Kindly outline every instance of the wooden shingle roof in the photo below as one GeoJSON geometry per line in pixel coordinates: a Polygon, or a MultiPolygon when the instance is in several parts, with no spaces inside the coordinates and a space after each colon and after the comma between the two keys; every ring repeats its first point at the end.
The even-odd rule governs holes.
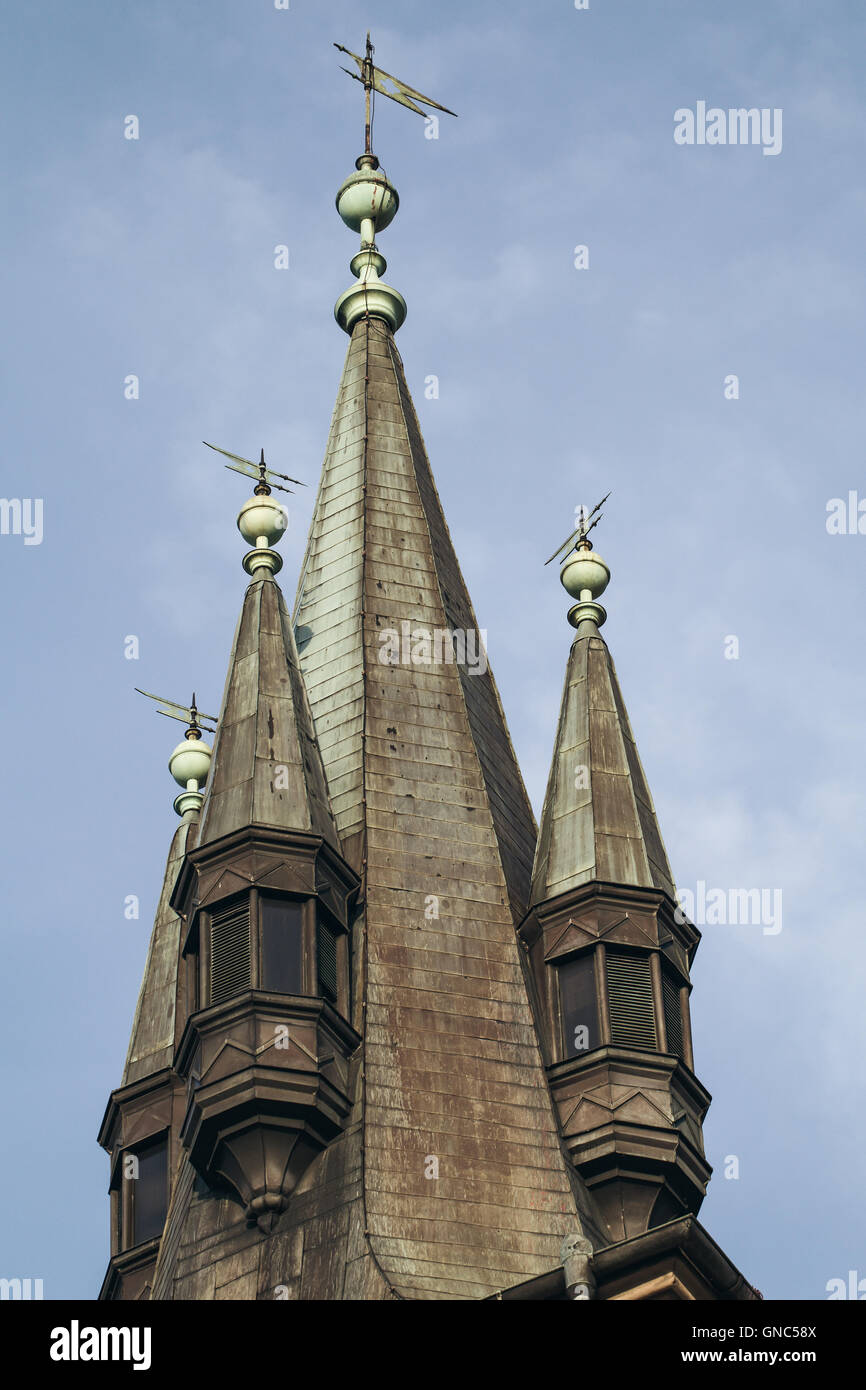
{"type": "Polygon", "coordinates": [[[169,851],[164,878],[153,926],[121,1084],[126,1086],[171,1066],[174,1053],[178,958],[182,923],[170,904],[171,895],[186,851],[193,847],[198,826],[197,821],[182,821],[176,828],[169,851]]]}
{"type": "Polygon", "coordinates": [[[674,881],[610,653],[593,622],[583,622],[570,652],[550,775],[543,809],[532,886],[532,904],[547,901],[582,884],[596,880],[623,885],[657,888],[676,898],[674,881]]]}
{"type": "Polygon", "coordinates": [[[257,825],[321,835],[333,848],[340,848],[329,803],[324,771],[313,731],[312,720],[295,649],[289,615],[281,591],[271,575],[261,571],[247,588],[234,641],[213,753],[212,769],[202,810],[198,846],[205,845],[239,829],[257,825]]]}
{"type": "Polygon", "coordinates": [[[560,1148],[515,930],[527,904],[536,830],[491,673],[449,661],[385,660],[386,635],[478,629],[446,526],[392,334],[382,320],[368,319],[355,325],[332,425],[298,596],[295,632],[343,852],[363,875],[365,906],[354,943],[360,978],[357,1026],[364,1035],[364,1195],[369,1246],[395,1293],[410,1298],[480,1298],[557,1266],[561,1239],[591,1221],[588,1198],[560,1148]]]}

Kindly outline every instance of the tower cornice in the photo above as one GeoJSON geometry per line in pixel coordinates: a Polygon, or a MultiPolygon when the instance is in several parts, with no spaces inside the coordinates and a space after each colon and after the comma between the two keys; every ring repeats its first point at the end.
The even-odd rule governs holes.
{"type": "Polygon", "coordinates": [[[279,830],[271,826],[251,824],[188,852],[178,877],[170,904],[191,929],[196,909],[213,905],[241,888],[269,885],[286,891],[325,897],[325,905],[344,927],[348,927],[351,908],[360,886],[359,876],[322,836],[299,831],[279,830]],[[232,875],[232,883],[221,884],[221,877],[232,875]],[[284,866],[285,874],[280,874],[278,865],[284,866]]]}

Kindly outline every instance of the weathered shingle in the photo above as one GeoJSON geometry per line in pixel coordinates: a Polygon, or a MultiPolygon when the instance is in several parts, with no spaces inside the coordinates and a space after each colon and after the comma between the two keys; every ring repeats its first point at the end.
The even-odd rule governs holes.
{"type": "Polygon", "coordinates": [[[314,735],[309,705],[300,672],[287,608],[278,585],[270,575],[255,578],[248,587],[235,637],[214,748],[211,775],[202,811],[198,845],[204,845],[243,827],[258,825],[317,834],[338,848],[321,758],[314,735]]]}
{"type": "Polygon", "coordinates": [[[172,1065],[175,1041],[175,1016],[180,935],[182,923],[170,905],[170,899],[186,850],[192,847],[198,826],[196,821],[183,821],[177,827],[172,840],[151,936],[122,1081],[124,1087],[172,1065]]]}
{"type": "Polygon", "coordinates": [[[300,658],[344,851],[364,875],[366,907],[353,944],[363,963],[358,1027],[365,1033],[364,1186],[369,1246],[394,1291],[409,1298],[479,1298],[556,1266],[561,1238],[582,1226],[570,1175],[559,1145],[515,932],[528,900],[535,827],[491,673],[443,659],[432,664],[382,661],[384,634],[478,630],[450,539],[393,338],[382,321],[359,321],[351,340],[314,514],[295,615],[300,658]]]}
{"type": "Polygon", "coordinates": [[[592,623],[585,623],[571,647],[550,775],[543,810],[532,884],[532,904],[542,903],[592,880],[642,887],[655,887],[676,898],[673,878],[609,650],[592,623]]]}

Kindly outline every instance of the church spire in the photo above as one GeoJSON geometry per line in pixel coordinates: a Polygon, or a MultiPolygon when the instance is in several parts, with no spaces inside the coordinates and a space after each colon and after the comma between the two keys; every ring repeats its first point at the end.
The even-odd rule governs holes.
{"type": "Polygon", "coordinates": [[[551,1085],[567,1147],[601,1209],[611,1240],[627,1240],[676,1217],[697,1213],[711,1172],[704,1156],[701,1126],[710,1098],[694,1075],[689,1019],[689,970],[700,935],[677,909],[675,886],[610,653],[599,630],[607,615],[598,600],[610,581],[610,569],[588,540],[588,528],[581,526],[565,545],[576,544],[563,561],[560,579],[574,600],[567,619],[576,630],[568,661],[561,709],[532,876],[531,909],[522,926],[546,1020],[551,1085]]]}
{"type": "Polygon", "coordinates": [[[283,562],[274,547],[286,530],[286,513],[270,494],[278,477],[297,482],[266,467],[263,450],[258,464],[229,453],[232,470],[256,478],[254,494],[243,504],[236,524],[249,547],[242,566],[251,577],[235,635],[198,836],[178,878],[172,904],[188,924],[184,948],[193,1006],[177,1043],[174,1066],[191,1091],[180,1137],[193,1167],[209,1184],[227,1187],[240,1202],[246,1222],[270,1233],[306,1168],[340,1131],[349,1113],[348,1066],[359,1040],[350,1026],[348,933],[358,880],[342,856],[286,604],[274,577],[283,562]]]}
{"type": "MultiPolygon", "coordinates": [[[[360,1135],[368,1289],[375,1277],[403,1298],[481,1298],[557,1267],[564,1238],[600,1240],[601,1223],[579,1177],[565,1162],[554,1120],[515,926],[526,910],[536,829],[480,631],[448,530],[394,335],[398,323],[393,300],[374,297],[368,280],[338,301],[337,317],[350,336],[300,581],[295,614],[297,643],[344,854],[362,878],[363,908],[352,935],[358,998],[352,1022],[364,1036],[360,1135]]],[[[365,163],[339,201],[365,244],[361,257],[373,251],[371,228],[362,226],[361,209],[388,205],[387,192],[365,163]]]]}
{"type": "Polygon", "coordinates": [[[532,902],[542,901],[592,880],[658,888],[674,899],[676,892],[648,787],[609,650],[599,630],[608,615],[598,600],[610,581],[610,570],[583,532],[563,562],[559,580],[576,601],[568,611],[568,621],[577,631],[569,656],[561,710],[533,871],[532,902]]]}
{"type": "MultiPolygon", "coordinates": [[[[283,520],[270,491],[294,480],[231,453],[229,467],[257,480],[239,518],[250,579],[236,633],[204,801],[177,832],[160,910],[165,944],[149,969],[150,1021],[138,1025],[125,1087],[115,1094],[103,1131],[116,1175],[138,1161],[148,1180],[123,1198],[106,1297],[328,1300],[649,1297],[685,1279],[689,1297],[716,1297],[691,1267],[702,1262],[726,1298],[737,1279],[691,1222],[708,1175],[699,1130],[708,1098],[692,1073],[686,997],[696,930],[677,920],[651,833],[654,818],[600,629],[607,568],[581,535],[563,570],[577,630],[535,874],[536,829],[488,658],[444,516],[394,335],[407,312],[401,295],[380,279],[386,267],[375,240],[397,213],[398,197],[372,150],[373,96],[379,91],[415,111],[431,100],[375,67],[369,37],[365,58],[353,54],[366,95],[365,150],[336,198],[341,217],[362,240],[351,266],[358,282],[339,298],[335,317],[350,337],[298,587],[294,629],[276,581],[283,520]],[[570,802],[562,779],[579,744],[589,766],[589,800],[570,802]],[[632,1238],[663,1221],[668,1235],[636,1247],[632,1238]]],[[[187,796],[201,796],[201,779],[177,757],[187,796]]]]}
{"type": "Polygon", "coordinates": [[[308,701],[300,674],[288,610],[274,577],[283,564],[276,546],[286,531],[287,513],[270,493],[280,475],[265,467],[264,451],[257,465],[234,455],[236,470],[258,478],[254,493],[241,507],[236,525],[250,548],[241,562],[252,580],[246,592],[232,650],[213,758],[213,768],[202,814],[199,847],[251,825],[267,825],[277,829],[321,835],[336,850],[338,842],[308,701]]]}

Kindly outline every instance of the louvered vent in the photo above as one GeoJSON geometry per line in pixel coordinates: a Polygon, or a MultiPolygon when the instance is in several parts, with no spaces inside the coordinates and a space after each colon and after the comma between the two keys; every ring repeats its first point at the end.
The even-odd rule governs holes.
{"type": "Polygon", "coordinates": [[[668,1052],[683,1058],[683,1029],[680,999],[680,990],[676,983],[664,971],[662,979],[663,1005],[668,1048],[668,1052]]]}
{"type": "Polygon", "coordinates": [[[337,1000],[337,975],[336,938],[329,926],[320,917],[318,923],[318,972],[320,993],[326,998],[333,1002],[337,1000]]]}
{"type": "Polygon", "coordinates": [[[216,1004],[250,989],[250,928],[249,899],[245,899],[216,911],[211,916],[211,959],[210,1004],[216,1004]]]}
{"type": "Polygon", "coordinates": [[[650,962],[648,957],[608,952],[606,964],[611,1032],[611,1040],[614,1045],[651,1049],[657,1049],[650,962]]]}

